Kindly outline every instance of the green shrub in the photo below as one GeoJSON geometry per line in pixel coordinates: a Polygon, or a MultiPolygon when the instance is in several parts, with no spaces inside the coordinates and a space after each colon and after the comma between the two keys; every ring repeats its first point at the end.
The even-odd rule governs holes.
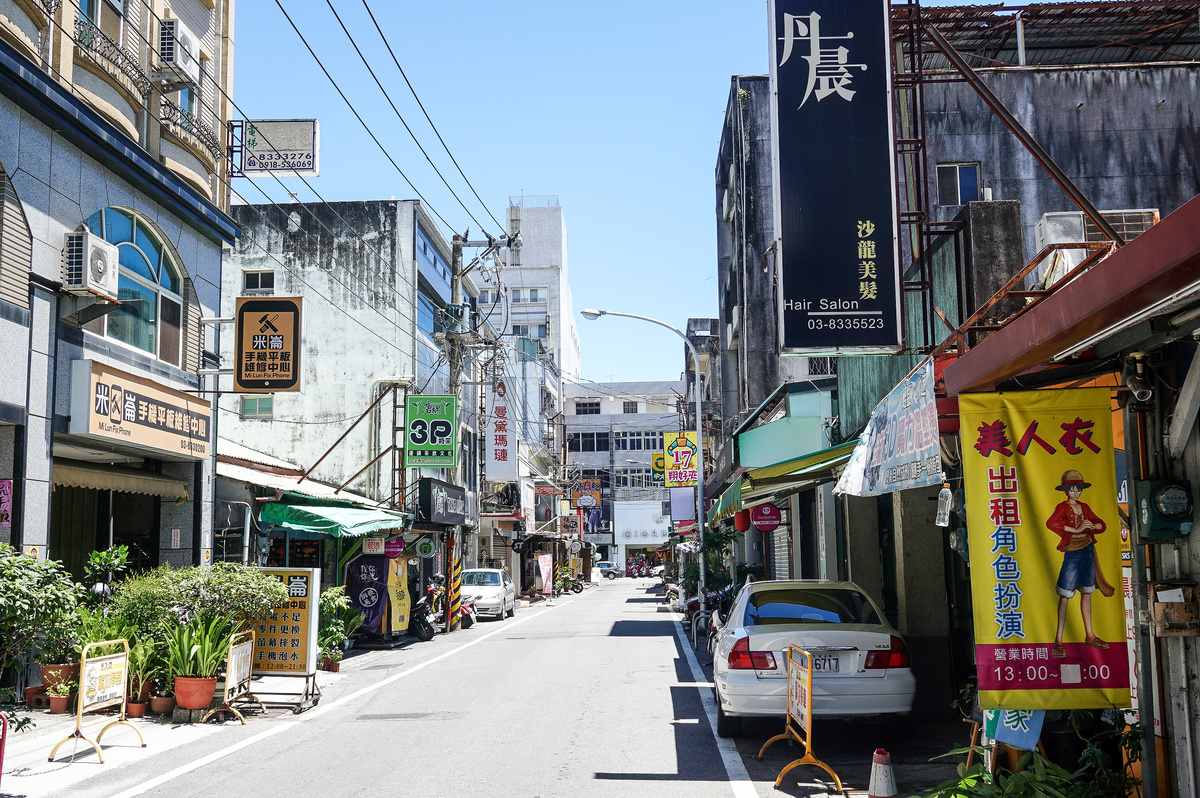
{"type": "Polygon", "coordinates": [[[335,662],[342,658],[341,645],[363,622],[365,615],[351,605],[349,599],[345,594],[344,585],[322,590],[319,600],[319,621],[318,644],[323,655],[335,662]]]}
{"type": "Polygon", "coordinates": [[[164,628],[166,642],[168,669],[171,676],[208,678],[216,675],[228,652],[230,641],[241,623],[229,617],[200,614],[188,622],[164,628]]]}
{"type": "Polygon", "coordinates": [[[36,646],[42,649],[42,662],[54,662],[52,655],[64,655],[73,647],[77,621],[76,609],[82,595],[82,589],[73,582],[68,572],[56,561],[38,559],[19,552],[5,544],[0,544],[0,670],[13,665],[21,653],[32,650],[36,646]]]}
{"type": "Polygon", "coordinates": [[[227,615],[251,620],[265,618],[271,611],[288,600],[287,588],[281,581],[253,567],[224,563],[208,568],[173,569],[165,566],[143,574],[130,576],[117,585],[107,608],[108,614],[121,617],[133,625],[143,634],[154,636],[165,626],[174,625],[200,615],[227,615]]]}

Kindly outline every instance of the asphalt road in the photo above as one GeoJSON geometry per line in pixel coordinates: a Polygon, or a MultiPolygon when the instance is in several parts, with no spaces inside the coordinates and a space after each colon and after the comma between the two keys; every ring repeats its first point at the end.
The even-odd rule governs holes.
{"type": "MultiPolygon", "coordinates": [[[[709,671],[685,643],[677,614],[667,611],[648,579],[619,579],[555,601],[518,610],[515,619],[489,621],[398,650],[369,652],[347,659],[339,675],[322,675],[323,698],[317,707],[299,715],[278,708],[247,723],[189,728],[147,723],[147,749],[130,744],[131,732],[117,728],[104,739],[106,766],[82,748],[76,761],[45,769],[45,753],[37,753],[42,764],[25,774],[5,775],[0,796],[172,796],[355,796],[362,795],[555,797],[559,796],[733,798],[825,794],[822,772],[801,767],[779,793],[772,788],[776,773],[799,752],[778,743],[761,763],[753,758],[763,741],[780,730],[781,721],[748,723],[747,736],[735,744],[714,737],[709,671]]],[[[880,743],[913,749],[912,778],[898,776],[902,790],[935,784],[947,776],[953,766],[926,766],[927,752],[913,748],[914,735],[892,740],[881,727],[830,724],[817,756],[834,766],[850,789],[866,790],[871,752],[880,743]]]]}

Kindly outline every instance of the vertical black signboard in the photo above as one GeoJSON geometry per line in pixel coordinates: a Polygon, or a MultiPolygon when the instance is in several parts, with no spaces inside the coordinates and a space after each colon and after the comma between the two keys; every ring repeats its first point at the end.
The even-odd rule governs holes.
{"type": "Polygon", "coordinates": [[[780,345],[782,354],[880,353],[897,351],[900,346],[900,290],[889,39],[889,10],[887,0],[771,0],[771,20],[776,232],[778,239],[780,345]]]}

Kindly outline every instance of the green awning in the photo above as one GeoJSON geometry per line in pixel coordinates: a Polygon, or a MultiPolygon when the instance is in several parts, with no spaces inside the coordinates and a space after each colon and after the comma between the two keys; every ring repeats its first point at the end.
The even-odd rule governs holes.
{"type": "Polygon", "coordinates": [[[767,479],[786,476],[794,476],[815,470],[823,466],[832,465],[839,460],[843,463],[847,460],[859,441],[855,439],[836,446],[810,453],[781,463],[752,470],[748,474],[748,479],[755,484],[767,479]]]}
{"type": "Polygon", "coordinates": [[[738,478],[723,492],[715,505],[707,512],[707,520],[709,524],[713,524],[732,515],[741,509],[741,497],[742,479],[738,478]]]}
{"type": "Polygon", "coordinates": [[[334,537],[359,537],[372,533],[390,530],[397,531],[409,528],[410,517],[406,514],[389,512],[382,510],[332,505],[290,504],[275,502],[266,504],[260,510],[260,522],[264,525],[281,527],[294,530],[321,533],[334,537]]]}

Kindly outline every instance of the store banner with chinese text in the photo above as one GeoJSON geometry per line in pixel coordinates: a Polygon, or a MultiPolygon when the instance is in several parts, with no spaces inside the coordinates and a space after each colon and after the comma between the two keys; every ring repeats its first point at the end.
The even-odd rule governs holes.
{"type": "Polygon", "coordinates": [[[512,482],[517,480],[518,440],[517,420],[512,414],[512,406],[507,396],[508,390],[504,379],[499,379],[487,390],[483,442],[485,479],[494,482],[512,482]]]}
{"type": "Polygon", "coordinates": [[[668,433],[664,435],[665,485],[667,488],[696,486],[698,479],[698,450],[696,432],[689,432],[668,433]]]}
{"type": "Polygon", "coordinates": [[[1109,389],[1083,389],[960,395],[959,399],[980,707],[1012,710],[1129,707],[1129,674],[1122,594],[1113,587],[1120,582],[1120,524],[1117,503],[1109,389]]]}

